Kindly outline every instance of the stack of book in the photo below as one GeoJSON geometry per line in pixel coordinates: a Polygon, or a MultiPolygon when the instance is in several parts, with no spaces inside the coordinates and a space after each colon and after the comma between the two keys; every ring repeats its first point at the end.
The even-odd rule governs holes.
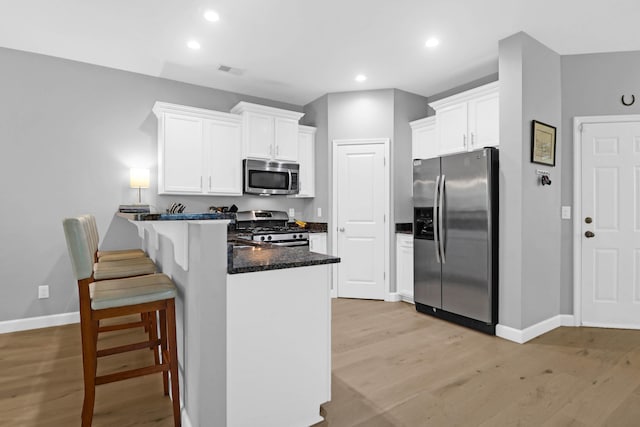
{"type": "Polygon", "coordinates": [[[119,212],[124,213],[150,213],[150,210],[149,205],[141,204],[133,204],[131,205],[120,205],[119,208],[119,212]]]}

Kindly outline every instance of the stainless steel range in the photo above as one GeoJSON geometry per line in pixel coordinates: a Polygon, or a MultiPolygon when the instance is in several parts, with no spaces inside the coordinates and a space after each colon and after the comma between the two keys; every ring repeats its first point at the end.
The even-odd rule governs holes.
{"type": "Polygon", "coordinates": [[[280,211],[260,210],[236,212],[236,230],[238,239],[250,240],[258,242],[267,242],[277,246],[303,246],[309,244],[309,233],[296,226],[288,226],[289,218],[286,212],[280,211]]]}

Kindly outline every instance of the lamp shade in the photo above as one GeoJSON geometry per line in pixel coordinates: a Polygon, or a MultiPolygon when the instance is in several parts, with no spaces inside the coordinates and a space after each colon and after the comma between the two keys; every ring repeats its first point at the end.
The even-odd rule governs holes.
{"type": "Polygon", "coordinates": [[[130,168],[130,188],[149,188],[150,182],[150,173],[149,169],[137,168],[130,168]]]}

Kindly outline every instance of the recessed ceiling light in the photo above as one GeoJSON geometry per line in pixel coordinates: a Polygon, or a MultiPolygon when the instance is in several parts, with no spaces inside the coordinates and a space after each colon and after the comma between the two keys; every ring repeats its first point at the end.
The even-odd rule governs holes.
{"type": "Polygon", "coordinates": [[[367,80],[367,77],[363,74],[359,74],[355,77],[355,81],[359,82],[363,82],[367,80]]]}
{"type": "Polygon", "coordinates": [[[198,41],[194,40],[190,40],[189,42],[188,40],[187,46],[191,49],[195,50],[199,50],[201,47],[200,43],[198,41]]]}
{"type": "Polygon", "coordinates": [[[207,21],[211,22],[215,22],[219,21],[220,17],[218,13],[216,11],[212,10],[208,10],[204,13],[204,17],[207,21]]]}
{"type": "Polygon", "coordinates": [[[426,40],[425,46],[430,48],[438,46],[440,43],[439,39],[435,38],[436,37],[432,37],[426,40]]]}

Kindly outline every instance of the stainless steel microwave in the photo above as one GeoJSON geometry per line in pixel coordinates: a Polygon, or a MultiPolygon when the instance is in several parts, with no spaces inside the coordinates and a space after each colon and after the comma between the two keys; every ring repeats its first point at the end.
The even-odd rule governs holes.
{"type": "Polygon", "coordinates": [[[249,159],[243,160],[244,178],[244,193],[250,194],[267,195],[291,195],[299,193],[299,164],[273,161],[249,159]]]}

